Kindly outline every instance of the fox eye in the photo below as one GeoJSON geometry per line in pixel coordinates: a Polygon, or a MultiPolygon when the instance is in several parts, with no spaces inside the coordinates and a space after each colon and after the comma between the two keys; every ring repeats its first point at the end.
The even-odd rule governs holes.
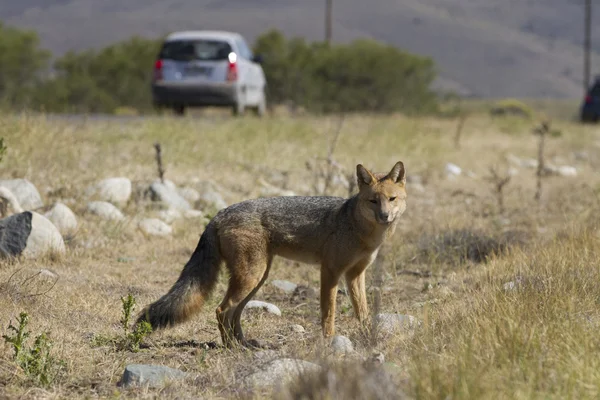
{"type": "Polygon", "coordinates": [[[372,199],[368,201],[371,201],[369,202],[376,204],[377,202],[377,200],[376,199],[372,199]]]}
{"type": "Polygon", "coordinates": [[[390,197],[389,200],[392,201],[396,200],[396,197],[390,197]]]}

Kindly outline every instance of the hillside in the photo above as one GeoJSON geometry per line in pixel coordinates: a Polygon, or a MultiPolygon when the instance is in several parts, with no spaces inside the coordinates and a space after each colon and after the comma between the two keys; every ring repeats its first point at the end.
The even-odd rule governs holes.
{"type": "MultiPolygon", "coordinates": [[[[439,66],[442,85],[470,95],[488,97],[538,97],[578,98],[581,93],[583,0],[408,0],[401,2],[391,0],[347,1],[334,3],[334,39],[343,42],[359,37],[372,37],[411,51],[433,57],[439,66]]],[[[3,22],[20,27],[35,29],[41,34],[44,46],[59,54],[68,50],[102,46],[135,34],[150,37],[181,29],[227,29],[241,31],[250,41],[269,27],[282,29],[287,35],[302,35],[309,39],[320,39],[323,35],[323,1],[257,0],[131,0],[124,2],[117,0],[25,0],[18,2],[0,2],[0,17],[3,22]]],[[[595,66],[600,59],[600,29],[594,32],[595,66]]],[[[600,12],[595,12],[594,25],[600,25],[600,12]]]]}

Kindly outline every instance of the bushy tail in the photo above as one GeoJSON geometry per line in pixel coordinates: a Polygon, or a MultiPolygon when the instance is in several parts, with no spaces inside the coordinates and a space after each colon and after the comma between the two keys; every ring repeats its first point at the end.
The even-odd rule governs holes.
{"type": "Polygon", "coordinates": [[[155,302],[146,307],[139,315],[136,324],[145,321],[149,322],[154,330],[171,326],[183,322],[200,310],[206,298],[210,295],[217,281],[221,259],[220,253],[218,248],[216,228],[211,221],[207,226],[201,237],[196,249],[182,271],[178,279],[168,292],[155,302]]]}

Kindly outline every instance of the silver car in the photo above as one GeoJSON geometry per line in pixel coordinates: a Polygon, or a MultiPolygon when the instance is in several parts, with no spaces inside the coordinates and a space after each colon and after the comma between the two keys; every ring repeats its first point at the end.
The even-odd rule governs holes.
{"type": "Polygon", "coordinates": [[[266,81],[259,57],[254,56],[246,41],[239,33],[220,31],[184,31],[169,34],[164,41],[154,67],[152,83],[152,92],[154,105],[159,108],[172,108],[176,114],[183,115],[187,107],[218,106],[230,107],[235,115],[242,114],[246,108],[252,108],[259,116],[266,112],[266,97],[265,93],[266,81]]]}

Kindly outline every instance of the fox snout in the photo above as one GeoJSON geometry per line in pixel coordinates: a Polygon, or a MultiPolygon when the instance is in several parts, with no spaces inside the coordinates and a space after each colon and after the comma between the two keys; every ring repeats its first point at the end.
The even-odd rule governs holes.
{"type": "Polygon", "coordinates": [[[382,224],[386,224],[390,223],[394,221],[394,216],[392,213],[385,211],[380,211],[377,215],[377,222],[382,224]]]}

